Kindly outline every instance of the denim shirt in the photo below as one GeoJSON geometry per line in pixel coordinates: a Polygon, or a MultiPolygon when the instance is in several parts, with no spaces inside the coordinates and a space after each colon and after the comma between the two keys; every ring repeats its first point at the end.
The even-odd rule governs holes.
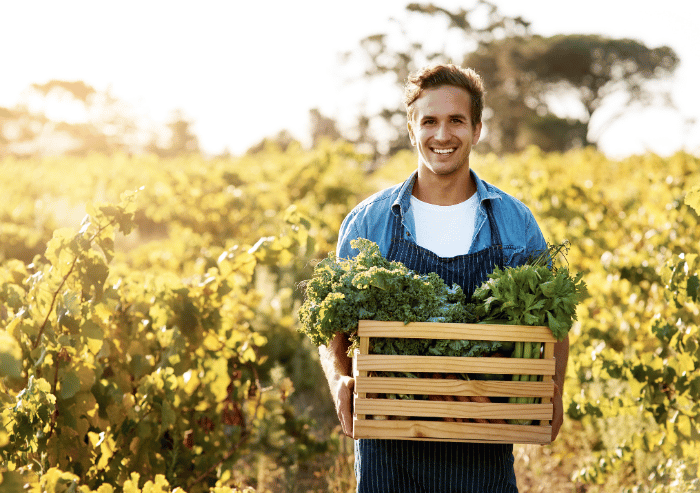
{"type": "MultiPolygon", "coordinates": [[[[491,246],[491,232],[484,204],[490,200],[495,220],[502,240],[504,255],[504,266],[517,266],[522,264],[530,257],[546,249],[547,245],[542,233],[532,213],[522,202],[479,178],[474,171],[469,170],[476,184],[479,203],[476,213],[474,234],[469,252],[470,254],[491,246]]],[[[383,190],[365,199],[350,212],[341,224],[336,254],[340,258],[354,257],[359,251],[350,247],[351,240],[358,238],[365,238],[377,243],[382,255],[386,257],[391,243],[392,227],[392,214],[401,218],[407,240],[415,242],[415,225],[410,200],[417,174],[416,170],[405,182],[383,190]]]]}

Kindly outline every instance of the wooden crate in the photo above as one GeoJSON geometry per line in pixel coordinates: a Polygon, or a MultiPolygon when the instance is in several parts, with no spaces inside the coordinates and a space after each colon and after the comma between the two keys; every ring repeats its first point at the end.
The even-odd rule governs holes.
{"type": "Polygon", "coordinates": [[[554,348],[555,339],[549,328],[541,326],[427,323],[380,322],[363,320],[359,324],[360,349],[356,350],[353,359],[355,383],[354,408],[354,438],[396,439],[496,443],[528,443],[545,444],[551,442],[552,399],[554,391],[553,375],[555,371],[554,348]],[[542,342],[544,348],[541,359],[490,357],[404,356],[367,354],[371,337],[542,342]],[[504,403],[500,402],[484,403],[441,400],[410,400],[379,398],[377,394],[412,394],[426,396],[485,396],[490,398],[523,397],[540,397],[540,404],[504,403]],[[371,376],[372,372],[387,371],[435,374],[507,374],[504,380],[469,380],[442,378],[395,378],[371,376]],[[534,423],[529,425],[520,424],[480,423],[477,419],[495,420],[530,419],[534,423]],[[541,375],[540,382],[511,381],[513,374],[541,375]],[[388,419],[374,419],[375,416],[388,416],[388,419]]]}

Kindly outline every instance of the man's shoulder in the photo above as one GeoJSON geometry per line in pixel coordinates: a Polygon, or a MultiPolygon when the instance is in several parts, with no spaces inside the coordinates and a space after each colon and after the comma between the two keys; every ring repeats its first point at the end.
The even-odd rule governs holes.
{"type": "Polygon", "coordinates": [[[486,191],[485,196],[481,199],[490,199],[492,206],[509,213],[515,212],[521,214],[532,215],[531,210],[519,199],[509,193],[504,191],[496,186],[492,184],[482,180],[482,182],[486,191]]]}
{"type": "Polygon", "coordinates": [[[390,227],[392,206],[398,199],[403,184],[397,184],[370,195],[351,210],[342,223],[339,233],[337,252],[338,257],[352,257],[358,252],[350,247],[351,241],[356,238],[366,238],[378,244],[383,255],[385,255],[390,241],[390,227]]]}
{"type": "Polygon", "coordinates": [[[369,196],[356,205],[349,213],[349,217],[352,217],[369,213],[375,214],[384,211],[389,212],[393,203],[397,201],[402,186],[402,182],[379,191],[369,196]]]}

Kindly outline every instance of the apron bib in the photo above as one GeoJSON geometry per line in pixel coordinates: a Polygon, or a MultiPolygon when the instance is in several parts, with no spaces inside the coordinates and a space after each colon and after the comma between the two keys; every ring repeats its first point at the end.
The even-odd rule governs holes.
{"type": "MultiPolygon", "coordinates": [[[[449,492],[498,493],[518,493],[514,470],[513,446],[509,444],[490,444],[451,442],[359,439],[355,441],[355,471],[358,482],[357,493],[445,493],[449,492]]],[[[408,268],[422,274],[435,272],[450,286],[455,283],[461,286],[468,300],[472,297],[474,290],[485,281],[495,267],[504,268],[503,251],[500,237],[489,202],[485,203],[491,231],[491,246],[475,253],[449,258],[443,258],[405,239],[406,231],[398,216],[393,216],[392,239],[387,259],[403,262],[408,268]]]]}

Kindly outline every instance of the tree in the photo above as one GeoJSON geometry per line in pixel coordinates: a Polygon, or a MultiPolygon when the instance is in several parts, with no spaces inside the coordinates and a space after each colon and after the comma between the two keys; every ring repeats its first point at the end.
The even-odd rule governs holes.
{"type": "Polygon", "coordinates": [[[200,151],[198,138],[192,130],[193,122],[187,120],[182,111],[178,110],[174,114],[171,120],[166,126],[169,134],[166,147],[162,147],[157,144],[154,139],[147,147],[148,150],[162,157],[173,157],[184,154],[199,153],[200,151]]]}
{"type": "Polygon", "coordinates": [[[320,142],[321,139],[325,138],[334,141],[340,139],[341,135],[337,128],[336,122],[331,118],[327,117],[320,112],[317,108],[314,108],[309,111],[310,120],[312,147],[316,147],[320,142]]]}
{"type": "Polygon", "coordinates": [[[99,91],[82,81],[63,81],[54,79],[42,84],[36,83],[31,85],[26,93],[28,101],[13,108],[0,108],[0,155],[37,155],[56,154],[85,155],[91,152],[99,152],[109,154],[116,152],[131,152],[139,150],[142,145],[144,131],[138,127],[134,119],[128,113],[127,106],[107,91],[99,91]],[[47,117],[56,106],[69,111],[73,116],[66,120],[47,117]]]}
{"type": "Polygon", "coordinates": [[[538,56],[531,58],[523,69],[537,74],[540,93],[546,94],[549,90],[574,92],[584,111],[583,121],[589,122],[592,116],[604,103],[612,93],[622,93],[627,97],[623,107],[635,105],[650,105],[658,102],[673,106],[669,93],[661,91],[657,93],[647,90],[646,81],[657,80],[670,76],[678,65],[679,59],[671,48],[664,46],[652,49],[635,40],[625,39],[617,40],[595,35],[558,35],[545,39],[538,56]]]}
{"type": "MultiPolygon", "coordinates": [[[[591,134],[590,123],[592,115],[614,94],[624,93],[627,97],[624,107],[657,103],[670,104],[670,97],[665,92],[653,93],[646,82],[665,79],[674,72],[679,59],[670,47],[650,48],[637,41],[590,35],[562,35],[544,37],[530,33],[530,23],[521,17],[510,17],[501,13],[494,4],[486,0],[479,0],[472,9],[459,8],[453,11],[431,4],[410,3],[406,8],[409,13],[420,16],[423,23],[442,21],[441,28],[431,29],[431,33],[445,32],[438,47],[410,39],[407,28],[398,21],[398,42],[388,34],[374,34],[361,40],[359,52],[365,63],[364,77],[370,80],[388,80],[401,87],[408,74],[424,64],[434,62],[452,62],[473,68],[484,77],[487,88],[486,109],[484,116],[486,131],[482,139],[482,149],[503,153],[519,151],[534,143],[547,151],[562,151],[572,147],[594,145],[598,137],[591,134]],[[581,110],[576,114],[559,116],[553,109],[552,100],[563,97],[577,101],[581,110]]],[[[403,138],[405,125],[404,110],[398,101],[372,116],[386,127],[403,130],[390,139],[387,148],[392,151],[410,146],[403,138]]],[[[345,60],[354,56],[348,53],[345,60]]]]}

